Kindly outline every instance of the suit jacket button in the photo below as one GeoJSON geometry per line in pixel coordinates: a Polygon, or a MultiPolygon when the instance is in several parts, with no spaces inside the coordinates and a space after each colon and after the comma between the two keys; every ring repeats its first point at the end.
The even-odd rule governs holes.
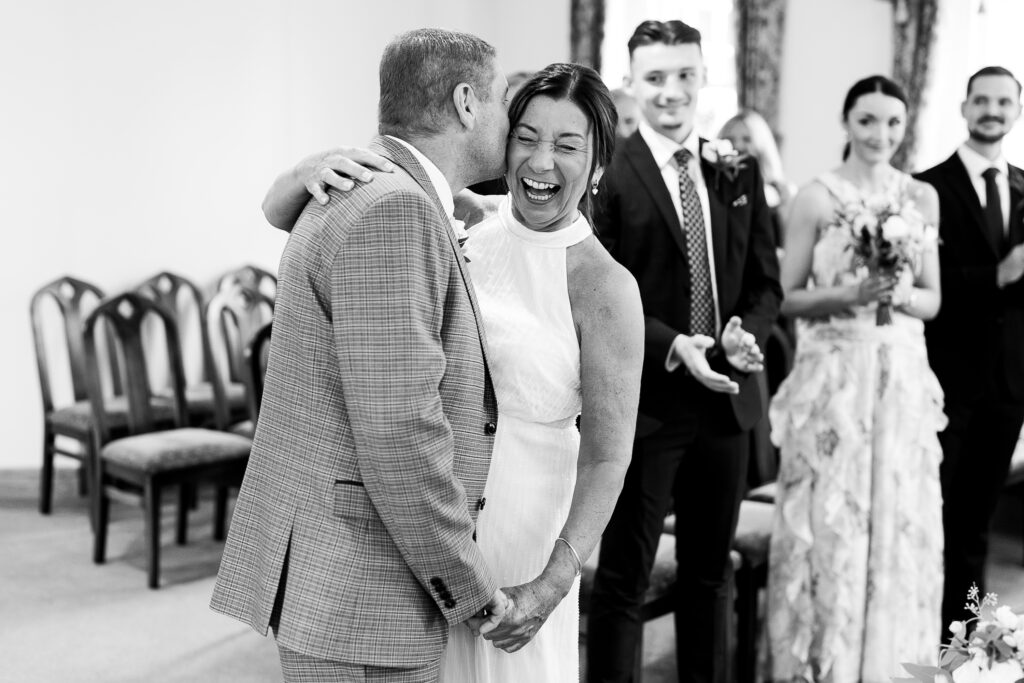
{"type": "Polygon", "coordinates": [[[481,497],[477,502],[477,509],[479,510],[483,510],[485,506],[486,502],[486,497],[481,497]]]}
{"type": "Polygon", "coordinates": [[[441,579],[438,577],[432,577],[430,580],[431,585],[435,587],[439,587],[442,583],[441,579]]]}
{"type": "Polygon", "coordinates": [[[484,431],[486,435],[494,435],[496,432],[496,424],[493,422],[487,422],[484,427],[484,431]]]}
{"type": "Polygon", "coordinates": [[[444,601],[444,605],[446,608],[451,609],[455,607],[456,603],[454,600],[448,599],[444,601]]]}

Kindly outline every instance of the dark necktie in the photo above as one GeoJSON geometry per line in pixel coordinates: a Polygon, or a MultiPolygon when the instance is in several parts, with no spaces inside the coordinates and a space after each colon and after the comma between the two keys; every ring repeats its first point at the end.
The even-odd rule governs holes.
{"type": "Polygon", "coordinates": [[[702,334],[715,338],[715,314],[706,236],[703,214],[695,184],[688,171],[688,164],[692,156],[690,150],[680,149],[674,155],[679,167],[679,185],[683,223],[682,227],[685,235],[691,287],[690,318],[690,335],[702,334]]]}
{"type": "Polygon", "coordinates": [[[990,241],[996,247],[998,255],[1003,256],[1005,240],[1001,198],[996,180],[999,170],[995,168],[988,168],[982,174],[985,181],[986,195],[986,203],[984,212],[986,227],[990,241]]]}

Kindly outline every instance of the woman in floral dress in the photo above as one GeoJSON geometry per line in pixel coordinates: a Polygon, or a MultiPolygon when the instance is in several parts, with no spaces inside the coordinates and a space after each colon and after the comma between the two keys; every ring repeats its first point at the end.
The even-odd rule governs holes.
{"type": "Polygon", "coordinates": [[[845,99],[842,122],[849,141],[842,165],[818,177],[799,192],[790,211],[781,280],[787,294],[781,313],[797,320],[798,344],[794,368],[771,404],[772,439],[781,449],[778,500],[771,547],[768,589],[769,678],[775,681],[886,682],[901,674],[901,662],[936,662],[942,592],[942,529],[938,434],[945,426],[940,385],[928,365],[922,322],[935,316],[940,304],[937,244],[938,201],[934,189],[891,167],[890,159],[904,138],[907,116],[906,98],[897,84],[879,75],[855,83],[845,99]],[[905,242],[906,265],[896,273],[869,267],[858,254],[855,235],[874,234],[873,218],[885,210],[898,215],[881,226],[883,236],[905,242]],[[891,307],[891,324],[880,324],[875,317],[879,306],[891,307]]]}

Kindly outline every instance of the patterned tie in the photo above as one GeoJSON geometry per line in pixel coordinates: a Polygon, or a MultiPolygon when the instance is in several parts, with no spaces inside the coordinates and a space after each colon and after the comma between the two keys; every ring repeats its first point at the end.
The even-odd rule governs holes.
{"type": "Polygon", "coordinates": [[[985,170],[982,175],[985,181],[986,194],[985,217],[986,228],[991,242],[996,245],[998,254],[1003,256],[1005,239],[1001,199],[996,179],[999,172],[997,168],[992,167],[985,170]]]}
{"type": "Polygon", "coordinates": [[[714,304],[703,213],[695,184],[688,171],[691,152],[686,149],[680,149],[673,155],[679,166],[679,184],[682,214],[691,284],[690,325],[690,334],[702,334],[715,338],[715,323],[714,304]]]}

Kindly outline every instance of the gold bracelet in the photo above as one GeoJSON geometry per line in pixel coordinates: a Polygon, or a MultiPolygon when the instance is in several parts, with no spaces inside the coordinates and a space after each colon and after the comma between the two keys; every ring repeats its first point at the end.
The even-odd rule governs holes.
{"type": "Polygon", "coordinates": [[[576,576],[580,576],[582,569],[582,563],[580,557],[575,549],[569,541],[562,537],[556,538],[556,544],[559,540],[564,543],[570,551],[575,564],[577,568],[576,571],[576,576]]]}

